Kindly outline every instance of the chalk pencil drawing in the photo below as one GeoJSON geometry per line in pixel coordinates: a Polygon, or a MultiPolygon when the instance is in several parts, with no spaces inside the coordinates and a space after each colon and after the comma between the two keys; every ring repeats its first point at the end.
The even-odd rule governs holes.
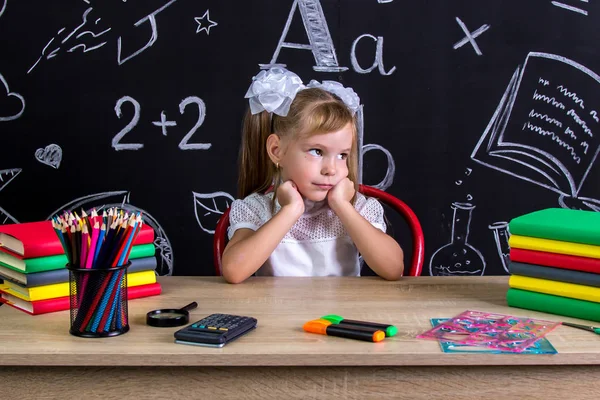
{"type": "MultiPolygon", "coordinates": [[[[0,192],[14,179],[21,173],[22,169],[18,168],[13,168],[11,169],[0,170],[0,192]]],[[[0,206],[0,225],[7,224],[18,223],[18,220],[11,215],[4,209],[0,206]]]]}
{"type": "MultiPolygon", "coordinates": [[[[17,119],[22,115],[25,109],[25,100],[23,96],[18,93],[12,92],[11,91],[7,82],[2,74],[0,72],[0,80],[4,87],[5,92],[6,93],[2,92],[2,96],[6,96],[9,98],[15,98],[20,104],[14,107],[10,106],[15,110],[19,111],[5,110],[0,110],[0,121],[9,121],[17,119]]],[[[13,102],[2,101],[0,104],[12,104],[13,102]]],[[[17,104],[16,102],[13,103],[17,104]]]]}
{"type": "Polygon", "coordinates": [[[450,239],[449,243],[437,249],[433,254],[430,260],[429,269],[430,275],[435,276],[455,276],[484,275],[486,262],[480,251],[468,243],[468,239],[473,209],[477,207],[471,203],[460,203],[456,202],[452,204],[453,214],[453,218],[450,239]]]}
{"type": "Polygon", "coordinates": [[[363,34],[354,40],[351,50],[351,63],[355,72],[362,74],[366,74],[371,72],[377,67],[381,75],[387,76],[392,74],[396,69],[395,65],[388,71],[386,71],[383,62],[383,37],[380,36],[376,37],[372,35],[368,34],[363,34]],[[376,42],[376,46],[375,59],[372,65],[368,69],[363,69],[358,62],[356,54],[356,48],[359,41],[364,38],[369,38],[376,42]]]}
{"type": "MultiPolygon", "coordinates": [[[[551,1],[551,4],[557,7],[570,11],[586,16],[588,15],[588,11],[583,9],[579,7],[572,6],[561,2],[555,1],[551,1]]],[[[586,3],[589,1],[587,0],[579,0],[582,2],[586,3]]]]}
{"type": "Polygon", "coordinates": [[[53,168],[58,169],[62,160],[62,148],[55,144],[51,144],[43,148],[38,148],[35,152],[35,158],[41,163],[49,166],[53,168]]]}
{"type": "Polygon", "coordinates": [[[600,210],[600,202],[596,197],[584,196],[585,182],[600,152],[600,143],[598,110],[600,110],[600,76],[577,62],[555,54],[530,52],[522,66],[517,67],[491,119],[471,154],[473,160],[483,165],[558,193],[560,206],[600,210]]]}
{"type": "Polygon", "coordinates": [[[170,1],[146,16],[137,21],[133,26],[138,27],[147,21],[149,22],[151,31],[150,37],[147,43],[141,48],[132,53],[126,57],[122,58],[122,36],[119,36],[117,40],[117,61],[119,65],[121,65],[133,58],[137,56],[149,48],[155,43],[158,38],[158,28],[157,24],[156,17],[159,13],[163,11],[178,0],[170,0],[170,1]]]}
{"type": "Polygon", "coordinates": [[[482,55],[481,49],[479,47],[475,39],[480,36],[484,32],[486,31],[491,27],[487,24],[485,24],[473,32],[470,32],[462,20],[458,17],[455,17],[456,21],[466,35],[463,39],[455,43],[453,47],[455,50],[461,47],[466,43],[470,43],[473,48],[478,56],[482,55]]]}
{"type": "Polygon", "coordinates": [[[492,232],[494,236],[494,241],[496,245],[497,252],[505,272],[509,273],[509,264],[510,248],[508,242],[510,234],[508,228],[508,222],[504,221],[500,221],[490,224],[488,227],[492,232]]]}
{"type": "Polygon", "coordinates": [[[27,72],[29,74],[44,58],[48,60],[53,58],[60,54],[60,50],[64,49],[65,52],[72,53],[79,49],[84,53],[99,49],[107,43],[102,37],[112,29],[109,27],[101,27],[97,26],[102,19],[91,15],[94,11],[93,7],[89,7],[83,12],[81,23],[70,31],[65,27],[60,28],[57,32],[55,36],[50,39],[43,49],[40,56],[30,68],[27,72]],[[76,43],[76,39],[80,40],[82,43],[76,43]],[[83,43],[83,41],[89,39],[89,42],[83,43]]]}
{"type": "Polygon", "coordinates": [[[202,230],[210,234],[214,234],[218,220],[224,212],[234,200],[233,196],[226,192],[220,191],[210,193],[199,193],[193,192],[194,210],[197,222],[202,230]]]}
{"type": "Polygon", "coordinates": [[[320,0],[294,0],[290,12],[279,41],[271,60],[269,64],[259,64],[261,68],[267,69],[276,64],[282,64],[277,61],[280,52],[282,48],[288,48],[306,50],[312,51],[316,64],[313,69],[320,72],[339,72],[348,70],[348,68],[340,66],[338,62],[335,48],[331,37],[326,19],[321,6],[320,0]],[[290,28],[293,17],[297,9],[299,9],[306,33],[308,38],[309,44],[304,44],[291,42],[287,42],[286,38],[290,28]]]}
{"type": "Polygon", "coordinates": [[[151,226],[155,233],[155,237],[154,244],[157,249],[159,257],[156,272],[160,275],[173,275],[174,260],[171,243],[165,231],[154,217],[146,211],[129,203],[130,191],[110,191],[85,196],[75,199],[60,207],[50,214],[47,218],[49,220],[57,214],[65,210],[77,210],[83,208],[89,214],[94,207],[98,212],[113,207],[119,207],[129,212],[142,213],[144,222],[151,226]]]}
{"type": "Polygon", "coordinates": [[[210,34],[210,28],[211,28],[218,25],[217,22],[213,21],[210,19],[209,10],[207,10],[202,17],[194,17],[194,19],[198,25],[196,32],[197,33],[204,31],[206,32],[206,36],[210,34]]]}

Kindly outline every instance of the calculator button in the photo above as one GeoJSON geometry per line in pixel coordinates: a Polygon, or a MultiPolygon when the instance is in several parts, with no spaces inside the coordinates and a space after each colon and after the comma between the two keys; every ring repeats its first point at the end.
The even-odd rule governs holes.
{"type": "Polygon", "coordinates": [[[224,331],[228,331],[228,328],[224,328],[222,327],[220,328],[219,329],[219,330],[224,331]]]}

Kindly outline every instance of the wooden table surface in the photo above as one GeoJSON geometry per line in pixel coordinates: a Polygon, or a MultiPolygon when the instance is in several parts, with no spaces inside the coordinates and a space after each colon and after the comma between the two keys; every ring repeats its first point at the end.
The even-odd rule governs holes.
{"type": "Polygon", "coordinates": [[[166,366],[258,366],[262,365],[295,366],[377,366],[502,365],[567,365],[600,364],[600,337],[588,332],[561,326],[547,336],[559,353],[554,355],[473,354],[444,354],[436,341],[416,339],[416,335],[430,328],[429,318],[453,316],[468,309],[556,320],[581,321],[506,306],[507,277],[408,277],[394,283],[377,278],[275,278],[254,277],[242,284],[232,285],[217,277],[160,277],[163,292],[160,296],[129,301],[130,331],[122,336],[97,339],[81,338],[69,335],[69,311],[31,316],[7,306],[0,307],[0,365],[47,365],[130,366],[143,365],[166,366]],[[156,328],[145,325],[145,313],[153,309],[180,307],[197,300],[199,307],[191,312],[190,323],[212,313],[224,313],[253,316],[259,320],[257,329],[220,349],[174,344],[172,335],[178,328],[156,328]],[[379,343],[371,343],[307,333],[302,330],[303,323],[326,314],[338,314],[350,319],[374,321],[397,325],[398,334],[379,343]]]}

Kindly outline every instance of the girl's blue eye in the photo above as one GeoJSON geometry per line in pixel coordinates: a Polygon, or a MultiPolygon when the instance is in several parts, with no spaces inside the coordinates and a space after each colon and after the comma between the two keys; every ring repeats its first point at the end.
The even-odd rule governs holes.
{"type": "Polygon", "coordinates": [[[340,158],[338,159],[345,160],[346,160],[348,156],[348,154],[344,153],[340,154],[338,157],[340,158]]]}
{"type": "Polygon", "coordinates": [[[320,156],[322,155],[322,151],[319,149],[311,149],[307,152],[310,154],[314,156],[320,156]]]}

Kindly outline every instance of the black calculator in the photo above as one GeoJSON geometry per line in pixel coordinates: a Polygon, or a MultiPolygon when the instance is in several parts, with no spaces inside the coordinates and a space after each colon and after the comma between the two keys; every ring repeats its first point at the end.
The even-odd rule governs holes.
{"type": "Polygon", "coordinates": [[[213,347],[222,347],[229,342],[239,337],[255,328],[257,324],[257,319],[250,317],[225,314],[212,314],[179,330],[174,333],[175,343],[213,347]]]}

